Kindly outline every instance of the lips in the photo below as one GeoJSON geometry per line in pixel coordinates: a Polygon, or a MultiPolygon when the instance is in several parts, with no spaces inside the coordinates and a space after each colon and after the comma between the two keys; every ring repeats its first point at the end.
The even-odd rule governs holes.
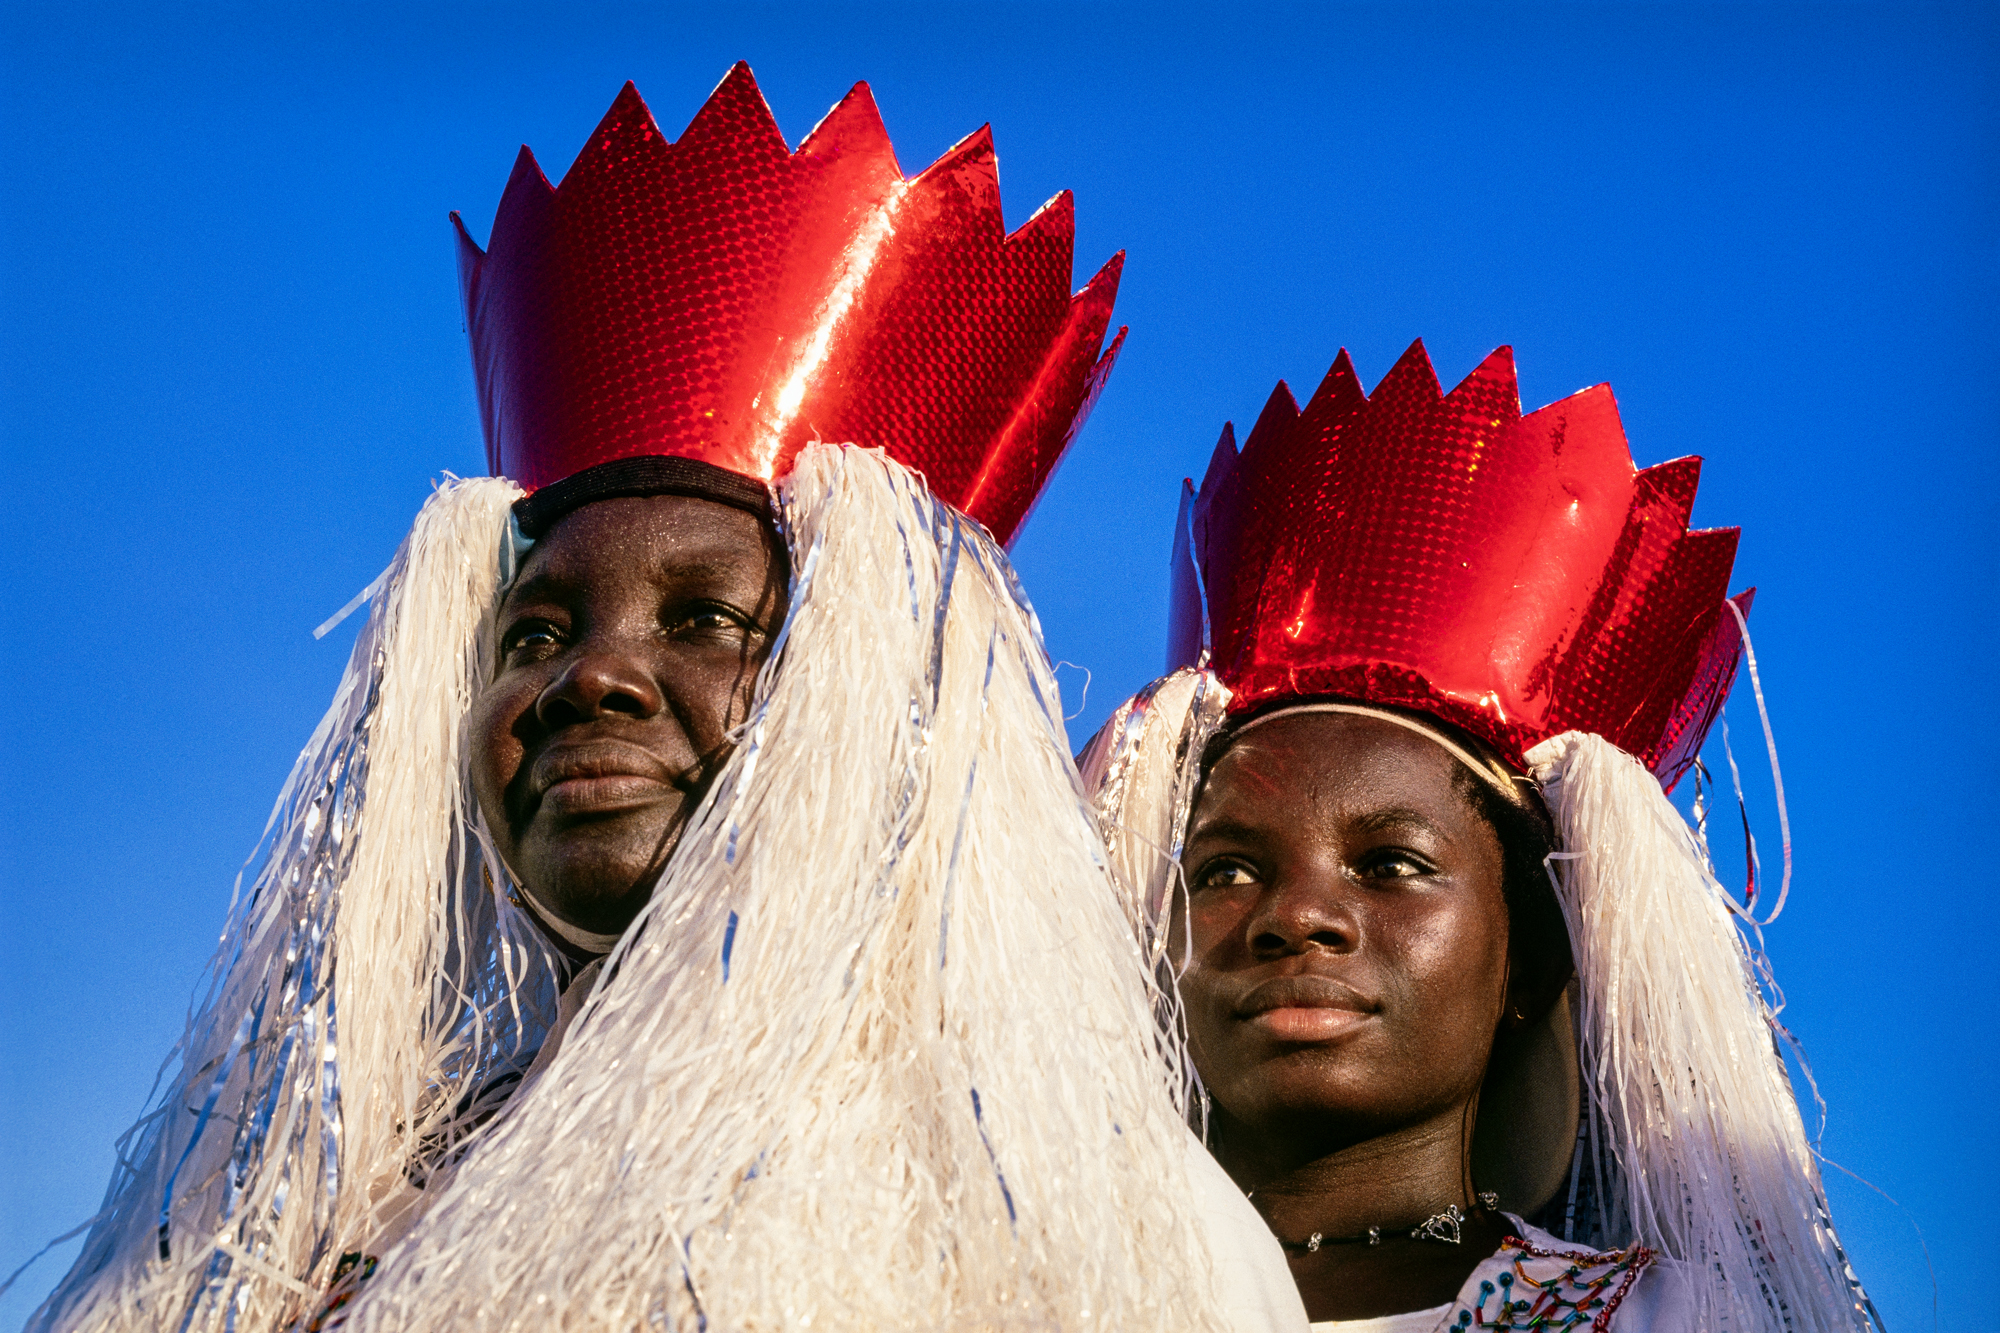
{"type": "Polygon", "coordinates": [[[1274,1039],[1290,1042],[1321,1042],[1340,1037],[1360,1026],[1375,1014],[1379,1006],[1345,984],[1328,977],[1308,974],[1275,978],[1250,989],[1237,1004],[1235,1016],[1274,1039]]]}
{"type": "Polygon", "coordinates": [[[530,786],[545,813],[561,816],[581,816],[609,814],[653,804],[670,795],[678,785],[678,775],[649,750],[625,741],[598,740],[565,745],[546,751],[535,760],[530,771],[530,786]]]}

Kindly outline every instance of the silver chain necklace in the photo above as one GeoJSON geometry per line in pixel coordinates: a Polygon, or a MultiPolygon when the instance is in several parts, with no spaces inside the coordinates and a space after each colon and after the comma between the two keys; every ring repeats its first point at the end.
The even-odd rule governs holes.
{"type": "MultiPolygon", "coordinates": [[[[1316,1252],[1325,1245],[1354,1244],[1381,1245],[1385,1239],[1396,1240],[1404,1239],[1457,1245],[1462,1243],[1464,1222],[1470,1217],[1456,1204],[1450,1204],[1443,1210],[1428,1217],[1406,1232],[1374,1226],[1359,1234],[1331,1238],[1320,1232],[1314,1232],[1304,1241],[1279,1241],[1286,1251],[1310,1253],[1316,1252]]],[[[1479,1207],[1486,1211],[1497,1211],[1499,1197],[1491,1192],[1480,1192],[1476,1196],[1479,1207]]]]}

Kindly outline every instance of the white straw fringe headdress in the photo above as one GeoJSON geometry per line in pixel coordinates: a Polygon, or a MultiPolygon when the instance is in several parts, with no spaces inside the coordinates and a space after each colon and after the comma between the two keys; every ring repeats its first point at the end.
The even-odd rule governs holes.
{"type": "Polygon", "coordinates": [[[474,833],[461,749],[463,716],[483,677],[482,630],[495,598],[496,543],[518,489],[505,479],[448,480],[431,496],[381,581],[332,705],[297,761],[273,811],[248,884],[240,891],[153,1108],[120,1141],[115,1175],[74,1266],[28,1323],[29,1330],[140,1331],[279,1328],[317,1301],[345,1243],[374,1230],[374,1211],[465,1096],[497,1071],[524,1064],[554,1007],[552,960],[538,933],[488,886],[474,833]]]}
{"type": "Polygon", "coordinates": [[[413,1233],[389,1253],[346,1315],[349,1329],[1206,1328],[1219,1326],[1186,1181],[1177,1047],[1154,1039],[1154,992],[1066,753],[1054,683],[1032,614],[994,542],[878,451],[814,445],[778,489],[793,566],[792,604],[736,749],[547,1072],[487,1132],[413,1233]]]}
{"type": "MultiPolygon", "coordinates": [[[[356,1328],[896,1327],[1222,1327],[1186,1174],[1179,1046],[1153,1035],[1157,993],[1066,754],[1058,698],[1033,614],[991,538],[876,451],[814,445],[780,490],[794,570],[792,606],[737,749],[552,1066],[434,1184],[426,1215],[340,1317],[356,1328]]],[[[441,487],[386,575],[341,690],[274,814],[275,850],[236,911],[175,1086],[137,1132],[83,1257],[37,1318],[36,1329],[277,1329],[313,1314],[340,1252],[376,1232],[380,1204],[435,1163],[437,1139],[468,1096],[530,1056],[553,1010],[553,958],[504,893],[508,876],[482,847],[458,731],[479,679],[511,484],[476,480],[441,487]],[[151,1228],[172,1179],[168,1259],[158,1259],[151,1228]]]]}

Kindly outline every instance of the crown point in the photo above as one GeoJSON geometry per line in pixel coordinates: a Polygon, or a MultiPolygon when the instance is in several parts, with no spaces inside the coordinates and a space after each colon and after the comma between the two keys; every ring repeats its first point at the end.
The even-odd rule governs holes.
{"type": "Polygon", "coordinates": [[[1299,408],[1287,382],[1281,379],[1274,388],[1243,446],[1244,453],[1269,446],[1269,442],[1277,440],[1300,416],[1299,408]]]}
{"type": "Polygon", "coordinates": [[[488,254],[505,251],[537,234],[546,226],[557,191],[540,167],[531,149],[524,145],[521,149],[495,212],[486,250],[488,254]]]}
{"type": "Polygon", "coordinates": [[[899,180],[901,175],[890,139],[869,86],[866,82],[859,82],[819,120],[800,145],[797,156],[829,159],[853,157],[879,162],[899,180]]]}
{"type": "Polygon", "coordinates": [[[1512,348],[1504,345],[1490,353],[1445,396],[1465,416],[1492,427],[1522,419],[1521,407],[1512,348]]]}
{"type": "Polygon", "coordinates": [[[1089,391],[1089,401],[1093,404],[1121,351],[1129,331],[1129,326],[1121,325],[1101,354],[1092,370],[1089,391]]]}
{"type": "Polygon", "coordinates": [[[1102,299],[1108,305],[1115,300],[1118,290],[1127,253],[1121,249],[1108,259],[1077,294],[1079,300],[1087,296],[1102,299]]]}
{"type": "Polygon", "coordinates": [[[1049,199],[1013,232],[1005,236],[1003,246],[1011,263],[1050,270],[1053,277],[1059,275],[1062,290],[1066,295],[1074,268],[1074,216],[1073,197],[1067,189],[1049,199]]]}
{"type": "MultiPolygon", "coordinates": [[[[668,145],[649,109],[633,83],[628,80],[563,177],[563,185],[613,175],[631,156],[663,153],[668,145]]],[[[530,162],[533,156],[524,148],[524,154],[530,162]]]]}
{"type": "Polygon", "coordinates": [[[1517,370],[1512,345],[1502,345],[1491,351],[1460,384],[1461,388],[1469,384],[1482,383],[1507,386],[1511,391],[1518,412],[1517,370]]]}
{"type": "Polygon", "coordinates": [[[1377,384],[1373,393],[1369,395],[1371,403],[1386,398],[1392,400],[1406,398],[1426,404],[1434,404],[1443,397],[1443,392],[1423,342],[1420,338],[1415,340],[1377,384]]]}
{"type": "Polygon", "coordinates": [[[1225,422],[1213,450],[1200,487],[1200,493],[1205,496],[1212,496],[1225,479],[1236,470],[1239,453],[1232,422],[1225,422]]]}
{"type": "Polygon", "coordinates": [[[911,195],[927,195],[934,199],[947,194],[958,194],[963,202],[955,206],[971,208],[973,215],[988,218],[991,234],[998,238],[1006,235],[1001,208],[997,161],[989,125],[983,125],[950,148],[909,183],[911,195]]]}
{"type": "Polygon", "coordinates": [[[1358,410],[1366,405],[1366,396],[1361,387],[1348,351],[1343,347],[1307,404],[1306,412],[1312,414],[1322,413],[1330,410],[1343,413],[1358,410]]]}
{"type": "Polygon", "coordinates": [[[695,114],[675,145],[683,151],[712,146],[739,155],[790,156],[790,149],[746,62],[737,62],[695,114]]]}
{"type": "Polygon", "coordinates": [[[1636,512],[1642,505],[1664,504],[1684,529],[1689,520],[1698,488],[1702,459],[1697,456],[1686,456],[1639,470],[1635,475],[1633,508],[1636,512]]]}
{"type": "Polygon", "coordinates": [[[711,92],[708,102],[727,92],[733,96],[740,97],[746,92],[753,94],[761,100],[761,94],[748,61],[739,59],[729,69],[711,92]]]}
{"type": "Polygon", "coordinates": [[[1191,480],[1184,480],[1173,538],[1169,580],[1170,585],[1166,668],[1169,672],[1203,662],[1207,647],[1201,581],[1190,539],[1197,494],[1191,480]]]}
{"type": "Polygon", "coordinates": [[[1073,245],[1074,227],[1074,201],[1072,191],[1065,189],[1048,199],[1018,228],[1007,237],[1008,244],[1051,243],[1066,247],[1073,245]]]}
{"type": "Polygon", "coordinates": [[[994,147],[989,123],[967,135],[949,148],[911,181],[913,187],[935,184],[947,180],[979,181],[983,186],[988,180],[997,207],[998,195],[997,157],[994,147]]]}

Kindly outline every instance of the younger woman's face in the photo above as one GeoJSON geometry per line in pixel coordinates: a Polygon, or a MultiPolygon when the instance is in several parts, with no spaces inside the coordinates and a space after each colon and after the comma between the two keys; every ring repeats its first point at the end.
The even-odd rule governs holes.
{"type": "Polygon", "coordinates": [[[744,510],[697,498],[662,496],[598,501],[565,516],[535,545],[497,612],[495,673],[470,718],[474,785],[489,828],[509,866],[543,910],[589,931],[620,933],[644,904],[692,809],[729,750],[728,730],[743,720],[787,597],[783,552],[766,525],[744,510]]]}
{"type": "Polygon", "coordinates": [[[1476,1095],[1504,1011],[1508,947],[1502,850],[1496,833],[1454,781],[1456,761],[1438,744],[1377,717],[1303,712],[1252,727],[1215,764],[1195,808],[1185,849],[1189,898],[1174,920],[1174,949],[1192,954],[1182,983],[1192,1055],[1219,1112],[1286,1156],[1314,1159],[1336,1148],[1452,1113],[1476,1095]]]}

